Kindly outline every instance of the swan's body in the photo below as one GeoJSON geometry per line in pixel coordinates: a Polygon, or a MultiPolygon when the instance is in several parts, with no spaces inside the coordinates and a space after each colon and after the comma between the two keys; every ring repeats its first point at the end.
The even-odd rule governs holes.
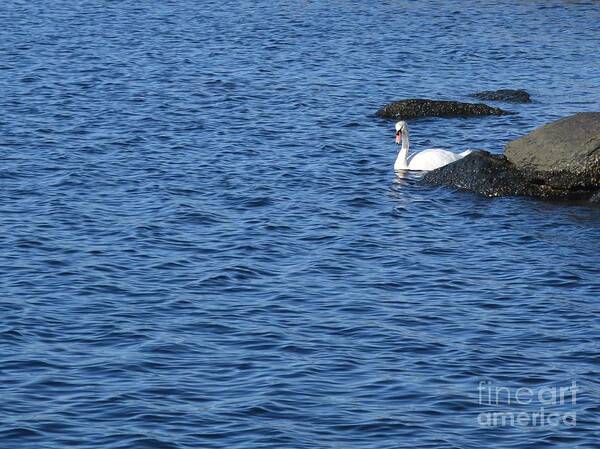
{"type": "Polygon", "coordinates": [[[408,127],[404,121],[396,122],[396,143],[399,144],[401,140],[402,145],[394,165],[394,170],[402,170],[429,171],[446,165],[461,159],[473,151],[469,150],[460,153],[454,153],[450,151],[436,148],[428,149],[412,155],[408,157],[409,147],[409,140],[408,127]]]}

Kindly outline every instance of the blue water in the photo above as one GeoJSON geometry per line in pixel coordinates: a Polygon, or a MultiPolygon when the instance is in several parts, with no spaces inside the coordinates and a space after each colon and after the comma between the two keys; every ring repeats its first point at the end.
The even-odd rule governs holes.
{"type": "Polygon", "coordinates": [[[600,3],[591,1],[246,1],[162,1],[7,0],[0,7],[0,448],[461,448],[597,448],[600,437],[600,209],[580,204],[558,204],[519,198],[486,199],[468,193],[418,185],[416,177],[398,178],[391,169],[395,156],[393,125],[372,115],[386,101],[412,97],[465,100],[472,91],[525,87],[535,101],[526,105],[499,105],[519,114],[500,117],[410,121],[413,147],[481,148],[500,153],[508,141],[554,119],[580,111],[600,111],[600,3]],[[486,427],[478,420],[488,410],[534,412],[541,405],[481,404],[480,383],[536,391],[578,383],[577,401],[546,408],[576,414],[576,425],[486,427]]]}

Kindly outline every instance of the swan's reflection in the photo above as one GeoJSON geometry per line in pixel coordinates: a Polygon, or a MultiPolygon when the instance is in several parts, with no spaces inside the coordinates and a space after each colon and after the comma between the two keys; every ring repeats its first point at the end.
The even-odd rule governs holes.
{"type": "Polygon", "coordinates": [[[420,179],[426,173],[425,171],[405,170],[394,170],[395,176],[395,183],[401,185],[405,185],[408,183],[414,184],[414,182],[420,179]]]}
{"type": "Polygon", "coordinates": [[[391,196],[397,199],[401,197],[405,197],[407,193],[415,188],[425,172],[420,171],[402,170],[395,170],[394,173],[395,174],[393,182],[391,186],[390,192],[391,196]]]}

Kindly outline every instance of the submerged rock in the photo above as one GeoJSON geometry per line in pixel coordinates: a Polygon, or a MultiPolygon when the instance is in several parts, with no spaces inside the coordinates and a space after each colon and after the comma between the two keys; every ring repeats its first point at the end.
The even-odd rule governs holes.
{"type": "Polygon", "coordinates": [[[458,161],[427,173],[422,177],[422,182],[434,185],[443,185],[475,192],[487,196],[501,196],[514,195],[550,198],[585,199],[600,201],[600,113],[580,113],[537,129],[528,135],[507,145],[506,155],[495,155],[482,151],[475,152],[458,161]]]}
{"type": "Polygon", "coordinates": [[[489,91],[485,91],[472,94],[470,96],[481,100],[496,101],[515,103],[528,103],[532,101],[529,94],[527,91],[520,89],[515,90],[511,89],[499,89],[501,90],[489,91]]]}
{"type": "Polygon", "coordinates": [[[423,99],[407,99],[390,103],[385,105],[377,111],[376,115],[383,118],[396,119],[408,119],[428,117],[463,117],[474,116],[505,115],[514,113],[483,104],[464,103],[453,101],[446,101],[423,99]]]}

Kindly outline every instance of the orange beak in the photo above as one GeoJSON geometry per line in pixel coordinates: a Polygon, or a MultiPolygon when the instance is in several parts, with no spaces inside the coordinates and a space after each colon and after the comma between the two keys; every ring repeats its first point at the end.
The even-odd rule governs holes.
{"type": "Polygon", "coordinates": [[[396,144],[400,144],[401,142],[402,134],[399,130],[396,134],[396,136],[395,140],[396,144]]]}

